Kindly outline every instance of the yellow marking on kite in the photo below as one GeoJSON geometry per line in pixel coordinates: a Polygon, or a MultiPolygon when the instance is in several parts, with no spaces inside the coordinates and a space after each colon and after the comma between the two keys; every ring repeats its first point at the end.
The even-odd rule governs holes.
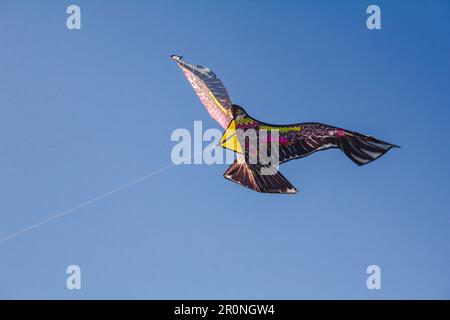
{"type": "Polygon", "coordinates": [[[224,113],[227,114],[227,111],[226,110],[216,98],[212,93],[213,92],[209,91],[209,95],[213,98],[213,101],[217,104],[215,105],[219,106],[224,113]]]}
{"type": "Polygon", "coordinates": [[[254,123],[253,119],[249,118],[239,118],[241,119],[237,119],[236,122],[239,125],[250,125],[254,123]]]}
{"type": "Polygon", "coordinates": [[[279,132],[283,132],[283,133],[291,131],[301,131],[301,126],[295,127],[275,127],[266,125],[262,125],[261,124],[260,129],[271,130],[278,130],[279,132]]]}
{"type": "Polygon", "coordinates": [[[234,151],[234,152],[243,153],[242,147],[241,146],[238,140],[235,120],[232,120],[229,126],[223,135],[221,139],[220,146],[227,149],[234,151]]]}

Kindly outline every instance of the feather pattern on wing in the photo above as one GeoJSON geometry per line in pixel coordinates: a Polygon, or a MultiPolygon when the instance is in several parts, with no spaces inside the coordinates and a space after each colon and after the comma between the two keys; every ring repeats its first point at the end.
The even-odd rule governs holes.
{"type": "Polygon", "coordinates": [[[185,62],[178,56],[172,56],[172,59],[175,60],[178,65],[181,69],[193,88],[199,98],[212,118],[218,122],[225,130],[232,119],[231,108],[231,100],[226,89],[221,80],[217,77],[215,73],[208,68],[203,66],[190,64],[185,62]]]}

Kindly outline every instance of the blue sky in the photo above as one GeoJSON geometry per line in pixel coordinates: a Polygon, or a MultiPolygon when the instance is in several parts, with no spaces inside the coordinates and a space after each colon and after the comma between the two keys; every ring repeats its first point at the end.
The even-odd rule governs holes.
{"type": "Polygon", "coordinates": [[[222,78],[233,100],[256,118],[273,123],[317,121],[358,131],[402,146],[366,167],[357,167],[339,151],[322,152],[281,166],[281,171],[301,192],[294,196],[264,195],[242,188],[221,178],[228,165],[178,165],[0,244],[0,298],[117,299],[229,299],[347,299],[450,298],[449,173],[450,41],[450,5],[448,1],[177,1],[0,1],[0,238],[4,238],[170,164],[171,134],[175,128],[193,128],[193,120],[202,120],[204,128],[220,128],[205,111],[177,66],[168,58],[171,53],[183,54],[187,61],[208,66],[222,78]],[[70,32],[66,27],[66,7],[74,2],[82,9],[82,30],[70,32]],[[382,30],[369,31],[366,27],[366,7],[377,3],[382,9],[382,30]],[[66,290],[66,268],[73,263],[82,267],[82,290],[66,290]],[[373,263],[382,269],[382,290],[366,289],[366,268],[373,263]]]}

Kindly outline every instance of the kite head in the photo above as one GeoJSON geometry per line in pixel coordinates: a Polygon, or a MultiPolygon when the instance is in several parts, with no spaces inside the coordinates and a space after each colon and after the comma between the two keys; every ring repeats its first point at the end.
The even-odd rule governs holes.
{"type": "Polygon", "coordinates": [[[238,105],[232,105],[231,111],[232,111],[233,118],[236,120],[247,117],[247,113],[246,112],[243,108],[238,105]]]}

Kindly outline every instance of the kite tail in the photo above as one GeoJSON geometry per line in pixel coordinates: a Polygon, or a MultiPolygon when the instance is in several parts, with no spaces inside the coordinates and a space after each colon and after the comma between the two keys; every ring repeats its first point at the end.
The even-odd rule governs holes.
{"type": "Polygon", "coordinates": [[[377,159],[383,155],[392,148],[396,147],[399,148],[399,146],[382,141],[370,136],[366,136],[358,133],[344,130],[342,130],[340,136],[337,140],[337,145],[352,161],[361,166],[369,163],[377,159]]]}
{"type": "Polygon", "coordinates": [[[224,174],[225,178],[255,191],[265,193],[271,193],[292,194],[298,192],[296,188],[279,172],[273,167],[263,167],[256,165],[252,165],[236,160],[228,169],[224,174]],[[262,169],[269,170],[262,174],[262,169]]]}

